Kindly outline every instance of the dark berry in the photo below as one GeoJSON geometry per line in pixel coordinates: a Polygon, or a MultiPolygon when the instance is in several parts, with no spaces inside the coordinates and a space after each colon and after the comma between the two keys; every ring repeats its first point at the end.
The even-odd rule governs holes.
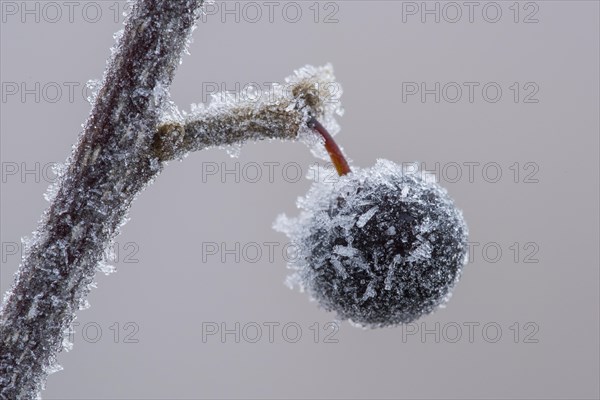
{"type": "Polygon", "coordinates": [[[404,174],[400,166],[385,160],[379,160],[373,168],[356,169],[332,182],[315,182],[305,197],[297,202],[302,211],[299,217],[291,219],[281,216],[276,223],[276,229],[285,232],[298,249],[298,255],[289,264],[295,271],[288,281],[307,289],[323,308],[362,326],[377,327],[411,322],[433,310],[448,299],[467,259],[467,228],[461,212],[454,206],[445,189],[415,173],[404,174]]]}

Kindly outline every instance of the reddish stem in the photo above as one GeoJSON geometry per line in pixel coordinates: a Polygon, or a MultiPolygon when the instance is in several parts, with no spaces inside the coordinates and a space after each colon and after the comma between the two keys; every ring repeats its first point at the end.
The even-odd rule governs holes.
{"type": "Polygon", "coordinates": [[[343,154],[333,138],[321,123],[314,118],[311,118],[308,122],[309,127],[315,130],[324,138],[325,142],[324,144],[327,151],[331,158],[332,162],[335,167],[337,171],[339,176],[345,175],[351,172],[351,170],[343,154]]]}

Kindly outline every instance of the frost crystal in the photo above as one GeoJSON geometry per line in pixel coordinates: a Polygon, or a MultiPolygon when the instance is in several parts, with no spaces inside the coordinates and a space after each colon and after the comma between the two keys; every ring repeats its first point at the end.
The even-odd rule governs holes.
{"type": "Polygon", "coordinates": [[[357,226],[360,228],[364,227],[364,226],[378,210],[378,206],[376,206],[370,209],[365,213],[360,216],[357,222],[357,226]]]}
{"type": "Polygon", "coordinates": [[[279,217],[274,225],[275,229],[287,234],[298,250],[298,256],[291,260],[289,267],[295,271],[287,281],[297,283],[328,311],[336,311],[341,318],[365,327],[378,327],[410,322],[430,312],[448,300],[450,292],[459,279],[467,255],[467,228],[461,212],[456,208],[444,189],[435,183],[426,181],[420,173],[405,173],[400,166],[385,160],[378,160],[374,167],[363,169],[354,168],[352,172],[333,182],[314,182],[307,195],[297,201],[302,213],[296,218],[279,217]]]}

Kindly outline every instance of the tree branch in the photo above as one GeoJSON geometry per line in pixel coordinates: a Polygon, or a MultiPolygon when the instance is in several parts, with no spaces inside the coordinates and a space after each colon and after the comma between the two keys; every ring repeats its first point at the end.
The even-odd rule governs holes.
{"type": "Polygon", "coordinates": [[[109,65],[89,118],[60,182],[58,191],[51,205],[44,215],[24,257],[12,289],[5,297],[0,316],[0,396],[7,399],[37,398],[47,376],[55,367],[56,355],[62,348],[63,336],[88,293],[98,264],[106,247],[117,234],[132,200],[160,170],[160,165],[148,163],[148,156],[158,124],[163,100],[202,4],[202,0],[139,0],[133,8],[109,65]]]}
{"type": "Polygon", "coordinates": [[[335,130],[336,126],[333,114],[340,111],[339,96],[341,92],[335,82],[331,67],[305,67],[269,92],[260,94],[260,100],[215,100],[208,106],[182,116],[179,112],[169,112],[168,88],[201,7],[202,0],[140,0],[134,6],[107,70],[83,132],[64,170],[60,175],[55,195],[25,251],[12,289],[6,294],[0,313],[0,396],[4,399],[38,398],[49,374],[57,369],[56,354],[61,351],[77,310],[82,308],[104,254],[118,234],[132,201],[157,175],[167,161],[183,157],[186,153],[204,148],[264,139],[296,139],[304,132],[311,132],[307,122],[315,116],[335,130]]]}

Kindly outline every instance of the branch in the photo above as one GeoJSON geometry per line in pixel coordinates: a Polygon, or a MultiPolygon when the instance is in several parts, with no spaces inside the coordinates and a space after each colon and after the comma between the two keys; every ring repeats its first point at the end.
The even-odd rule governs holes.
{"type": "Polygon", "coordinates": [[[171,120],[160,125],[153,145],[153,155],[161,162],[184,157],[186,153],[207,148],[267,139],[293,140],[306,138],[308,142],[318,140],[308,121],[315,117],[327,124],[335,131],[337,126],[333,115],[341,113],[340,97],[341,89],[335,81],[331,64],[321,67],[306,66],[285,80],[285,84],[275,85],[269,91],[246,94],[244,99],[240,100],[238,95],[223,93],[215,95],[209,107],[200,107],[191,114],[171,120]]]}
{"type": "Polygon", "coordinates": [[[0,316],[0,396],[7,399],[37,398],[47,376],[56,367],[56,355],[62,348],[63,337],[88,293],[107,244],[117,235],[132,200],[160,170],[160,166],[148,162],[148,156],[158,124],[163,100],[202,5],[202,0],[139,0],[131,11],[113,57],[109,62],[103,83],[83,132],[70,159],[53,202],[44,215],[24,257],[12,289],[5,297],[0,316]]]}
{"type": "Polygon", "coordinates": [[[201,6],[202,0],[140,0],[134,6],[105,75],[102,87],[96,98],[89,118],[65,170],[61,173],[55,194],[23,256],[13,287],[5,297],[0,314],[0,395],[3,399],[37,398],[48,375],[57,369],[56,357],[65,345],[64,341],[78,310],[82,308],[106,250],[118,234],[132,201],[159,173],[167,161],[183,157],[186,153],[206,148],[263,139],[302,139],[302,134],[307,133],[305,140],[312,143],[318,140],[307,123],[316,117],[334,130],[338,128],[332,114],[340,112],[339,96],[341,92],[337,86],[330,66],[301,68],[282,85],[274,86],[272,92],[259,94],[260,100],[234,101],[227,96],[189,114],[169,112],[168,88],[201,6]]]}

